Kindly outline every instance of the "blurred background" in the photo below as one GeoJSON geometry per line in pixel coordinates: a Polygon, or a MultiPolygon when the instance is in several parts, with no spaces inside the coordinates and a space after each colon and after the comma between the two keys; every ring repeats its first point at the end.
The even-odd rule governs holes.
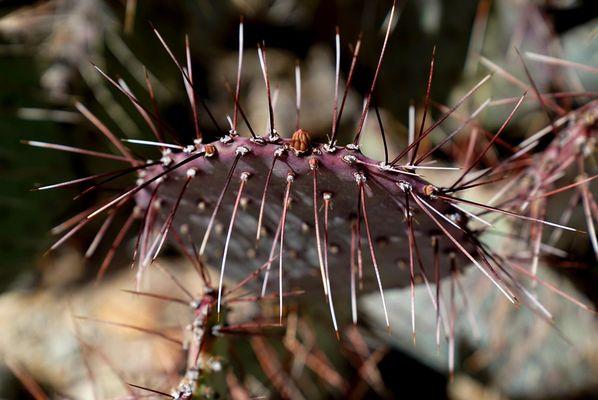
{"type": "MultiPolygon", "coordinates": [[[[68,0],[26,1],[0,0],[0,311],[0,354],[7,362],[0,366],[0,398],[29,398],[15,370],[22,370],[55,398],[94,398],[114,398],[123,391],[114,370],[139,382],[160,382],[175,363],[173,350],[119,329],[91,327],[94,343],[115,365],[114,369],[84,353],[92,352],[75,340],[71,312],[124,318],[160,325],[179,323],[185,319],[161,305],[127,297],[118,290],[131,286],[130,244],[118,251],[107,277],[99,286],[93,280],[109,244],[102,245],[99,256],[87,259],[83,256],[96,231],[82,230],[57,252],[43,256],[63,221],[96,203],[96,193],[73,202],[74,190],[29,192],[32,187],[109,170],[110,162],[25,146],[20,140],[36,140],[106,150],[104,141],[74,107],[76,100],[83,103],[117,134],[134,138],[150,138],[144,123],[125,98],[112,89],[93,68],[92,62],[113,76],[123,77],[135,93],[145,93],[144,66],[152,80],[162,117],[184,136],[192,137],[193,129],[180,75],[150,28],[153,23],[181,59],[184,53],[184,35],[189,34],[194,74],[200,94],[218,117],[231,112],[232,105],[223,80],[235,80],[240,15],[245,20],[245,55],[242,92],[243,104],[256,132],[265,132],[267,119],[266,99],[256,51],[257,42],[266,41],[270,77],[278,93],[276,116],[279,132],[288,137],[294,128],[294,64],[300,62],[303,85],[302,126],[322,139],[329,132],[334,81],[334,27],[340,27],[342,76],[346,77],[351,60],[351,47],[362,32],[362,49],[340,130],[341,143],[352,136],[376,64],[391,3],[386,0],[240,0],[220,1],[198,0],[68,0]]],[[[406,143],[409,104],[421,109],[433,46],[437,48],[432,99],[438,104],[452,104],[490,70],[479,61],[481,54],[525,81],[525,76],[513,49],[556,56],[595,67],[598,63],[598,14],[594,0],[423,0],[401,2],[374,101],[380,107],[393,154],[406,143]]],[[[478,399],[482,398],[565,399],[598,398],[598,351],[595,338],[598,332],[594,316],[556,301],[552,304],[566,325],[558,327],[580,340],[572,346],[544,326],[538,334],[532,315],[505,313],[499,320],[491,298],[473,277],[465,282],[474,294],[469,302],[476,303],[480,336],[463,334],[459,347],[459,372],[451,383],[447,378],[444,358],[436,356],[435,344],[421,341],[413,348],[406,325],[405,294],[398,290],[392,301],[405,326],[393,327],[393,339],[364,333],[371,348],[382,349],[375,378],[367,379],[361,397],[478,399]],[[573,346],[576,356],[565,356],[573,346]]],[[[596,306],[596,265],[588,243],[565,238],[559,245],[570,254],[572,268],[554,268],[547,273],[562,288],[596,306]]],[[[539,91],[562,91],[578,84],[589,92],[598,90],[596,76],[582,71],[573,76],[565,69],[530,63],[539,91]]],[[[514,145],[549,122],[536,104],[530,104],[502,138],[514,145]]],[[[320,344],[349,384],[361,379],[350,359],[326,331],[320,344]]],[[[480,101],[521,95],[521,90],[496,77],[477,95],[480,101]]],[[[316,378],[299,377],[296,382],[318,387],[303,392],[309,398],[340,398],[339,392],[316,378]]],[[[508,109],[496,107],[483,114],[482,125],[491,132],[501,125],[508,109]]],[[[377,134],[364,135],[366,154],[381,159],[381,143],[377,134]]],[[[206,117],[201,128],[214,139],[218,132],[206,117]]],[[[380,317],[373,308],[368,325],[380,330],[380,317]]],[[[306,310],[307,320],[318,333],[318,318],[306,310]]],[[[185,264],[173,253],[164,262],[185,264]]],[[[490,164],[502,156],[498,150],[484,162],[490,164]]],[[[573,98],[568,105],[572,108],[588,100],[573,98]]],[[[376,131],[375,119],[371,117],[365,130],[376,131]]],[[[454,162],[450,150],[439,157],[454,162]]],[[[276,397],[275,391],[264,389],[267,397],[276,397]]],[[[581,215],[572,221],[582,225],[581,215]]]]}

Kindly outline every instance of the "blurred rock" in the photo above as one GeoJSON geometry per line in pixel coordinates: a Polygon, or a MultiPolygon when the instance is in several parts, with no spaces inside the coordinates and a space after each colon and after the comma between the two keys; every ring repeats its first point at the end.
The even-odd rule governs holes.
{"type": "MultiPolygon", "coordinates": [[[[598,343],[595,339],[598,323],[594,313],[581,309],[543,286],[537,285],[537,296],[554,317],[554,327],[542,320],[523,305],[518,308],[509,303],[477,269],[469,268],[462,278],[462,285],[475,320],[475,326],[463,305],[463,298],[460,291],[456,288],[457,318],[455,331],[456,345],[456,367],[460,374],[465,374],[509,397],[532,399],[567,398],[583,393],[590,393],[598,387],[598,343]]],[[[410,293],[409,289],[386,291],[393,335],[389,342],[435,369],[446,371],[448,366],[447,343],[443,334],[438,354],[435,342],[435,314],[425,287],[421,285],[416,288],[415,304],[416,314],[417,346],[413,345],[411,338],[410,309],[410,293]]],[[[584,303],[589,303],[566,279],[544,267],[540,269],[539,277],[584,303]]],[[[379,296],[371,295],[361,303],[361,311],[380,331],[384,331],[384,319],[379,302],[379,296]]],[[[441,290],[448,308],[449,281],[444,280],[441,290]]]]}

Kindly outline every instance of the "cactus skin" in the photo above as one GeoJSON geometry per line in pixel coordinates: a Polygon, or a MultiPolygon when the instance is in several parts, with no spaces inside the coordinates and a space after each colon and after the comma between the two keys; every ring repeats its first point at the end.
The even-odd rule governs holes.
{"type": "MultiPolygon", "coordinates": [[[[319,280],[316,236],[314,230],[313,191],[313,173],[310,167],[316,159],[318,186],[317,194],[319,207],[323,205],[322,194],[331,194],[328,265],[335,288],[347,288],[350,280],[349,259],[351,243],[351,223],[356,217],[359,190],[354,173],[362,173],[366,177],[367,211],[376,253],[385,287],[402,287],[409,284],[410,274],[408,268],[399,268],[399,262],[409,265],[409,244],[407,239],[405,217],[405,193],[400,186],[401,181],[408,184],[415,194],[423,198],[438,211],[458,221],[461,231],[443,221],[443,225],[462,243],[468,242],[466,235],[475,235],[467,227],[468,217],[445,201],[436,199],[430,188],[434,187],[420,177],[408,173],[389,171],[356,150],[338,148],[333,152],[327,152],[322,145],[313,145],[307,153],[297,155],[291,147],[292,141],[288,139],[277,139],[275,143],[236,136],[226,142],[220,141],[209,144],[216,150],[212,157],[201,157],[170,173],[163,182],[152,184],[137,195],[137,204],[145,209],[156,187],[160,186],[156,195],[163,216],[155,222],[158,230],[175,201],[190,168],[196,170],[196,176],[186,190],[177,210],[173,227],[186,232],[197,242],[201,241],[222,187],[240,148],[249,149],[248,153],[240,157],[232,176],[230,186],[216,218],[216,230],[211,234],[205,255],[211,260],[219,260],[222,254],[239,179],[244,172],[250,173],[243,194],[243,206],[235,221],[228,252],[227,273],[232,279],[240,279],[255,269],[253,258],[261,256],[260,263],[268,260],[268,253],[282,213],[286,176],[291,171],[294,175],[286,223],[284,249],[285,265],[285,282],[289,282],[289,288],[297,284],[305,288],[310,276],[319,280]],[[275,163],[268,189],[262,226],[267,233],[255,245],[260,204],[268,172],[276,153],[283,149],[275,163]]],[[[418,218],[415,233],[422,249],[430,249],[429,238],[442,233],[428,217],[418,218]]],[[[377,286],[372,269],[364,264],[364,290],[371,291],[377,286]]],[[[444,237],[440,241],[441,255],[455,251],[453,244],[444,237]]],[[[441,277],[447,275],[449,268],[448,257],[440,257],[441,277]]],[[[421,251],[423,265],[433,265],[432,251],[421,251]]],[[[162,165],[147,169],[147,177],[152,177],[163,170],[162,165]]],[[[189,155],[183,153],[169,155],[173,163],[179,162],[189,155]]],[[[323,220],[323,211],[319,210],[321,224],[323,220]]]]}

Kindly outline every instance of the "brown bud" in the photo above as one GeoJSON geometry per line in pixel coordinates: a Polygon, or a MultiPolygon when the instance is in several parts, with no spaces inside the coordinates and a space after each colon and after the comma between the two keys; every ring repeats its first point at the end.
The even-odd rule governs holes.
{"type": "Polygon", "coordinates": [[[205,157],[211,157],[216,154],[217,150],[215,146],[210,144],[209,144],[204,147],[205,155],[205,157]]]}
{"type": "Polygon", "coordinates": [[[429,184],[429,185],[424,186],[423,191],[426,196],[430,196],[434,194],[436,191],[437,190],[435,186],[429,184]]]}
{"type": "Polygon", "coordinates": [[[302,129],[299,129],[292,134],[291,140],[290,147],[294,150],[297,155],[304,153],[309,150],[310,144],[310,136],[308,132],[302,129]]]}

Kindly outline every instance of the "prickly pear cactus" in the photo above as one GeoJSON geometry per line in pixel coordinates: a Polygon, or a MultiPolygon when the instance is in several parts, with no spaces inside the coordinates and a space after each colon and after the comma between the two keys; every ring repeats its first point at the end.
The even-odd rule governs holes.
{"type": "MultiPolygon", "coordinates": [[[[438,189],[413,172],[390,168],[364,156],[358,151],[340,147],[326,151],[326,145],[312,143],[301,154],[293,145],[292,139],[262,137],[258,140],[237,136],[229,136],[224,140],[203,146],[206,155],[184,164],[146,187],[135,199],[145,210],[153,197],[153,204],[160,209],[160,217],[156,219],[155,230],[158,237],[165,220],[178,201],[172,229],[177,229],[182,236],[196,239],[200,253],[212,260],[221,260],[227,274],[238,279],[250,273],[256,266],[279,254],[280,242],[283,249],[281,258],[272,263],[277,267],[282,260],[285,286],[305,285],[312,279],[317,282],[320,277],[319,259],[324,259],[335,289],[349,288],[351,280],[351,252],[356,253],[356,234],[358,219],[361,215],[362,251],[371,256],[365,248],[372,245],[384,287],[401,287],[410,284],[409,270],[399,266],[409,264],[409,246],[406,208],[419,219],[413,235],[422,242],[421,255],[424,265],[433,265],[433,254],[429,238],[442,235],[438,223],[459,242],[471,249],[467,236],[473,234],[467,225],[468,217],[461,211],[435,196],[438,189]],[[418,203],[437,213],[436,223],[417,208],[418,203]]],[[[445,276],[449,268],[448,254],[455,251],[455,242],[443,237],[439,242],[441,276],[445,276]]],[[[367,292],[377,288],[375,269],[362,264],[360,283],[367,292]]],[[[184,163],[191,155],[180,152],[167,155],[168,164],[184,163]]],[[[156,166],[144,172],[144,179],[154,178],[163,173],[169,166],[156,166]]],[[[140,253],[140,260],[147,254],[140,253]]]]}

